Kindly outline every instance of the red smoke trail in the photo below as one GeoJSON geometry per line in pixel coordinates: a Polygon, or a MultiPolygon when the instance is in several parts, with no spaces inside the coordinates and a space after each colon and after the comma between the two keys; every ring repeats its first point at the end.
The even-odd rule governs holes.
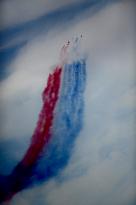
{"type": "MultiPolygon", "coordinates": [[[[50,130],[52,125],[53,119],[53,114],[58,97],[60,85],[62,68],[63,65],[59,66],[57,66],[52,75],[51,73],[48,78],[47,86],[43,92],[42,96],[43,100],[43,105],[36,128],[32,137],[32,141],[30,146],[27,151],[24,157],[21,161],[21,164],[27,167],[27,166],[31,166],[35,162],[46,143],[48,142],[51,136],[50,130]]],[[[62,47],[61,52],[61,62],[65,61],[63,60],[64,56],[66,56],[66,53],[70,43],[70,41],[68,41],[67,44],[62,47]]]]}
{"type": "Polygon", "coordinates": [[[46,143],[48,143],[49,140],[51,136],[50,130],[52,125],[53,119],[53,114],[58,97],[60,84],[62,67],[57,67],[54,72],[54,73],[49,75],[48,79],[47,86],[43,92],[42,96],[43,100],[43,105],[36,128],[32,137],[32,139],[31,144],[26,153],[21,163],[25,166],[31,166],[37,159],[39,155],[46,143]]]}
{"type": "Polygon", "coordinates": [[[59,91],[61,79],[61,75],[62,69],[61,67],[56,67],[56,68],[53,73],[54,74],[49,74],[47,85],[42,95],[43,101],[43,106],[41,111],[39,115],[39,117],[36,128],[32,136],[31,144],[30,145],[26,153],[23,158],[17,165],[14,169],[12,173],[8,176],[3,187],[0,187],[0,191],[2,191],[0,197],[0,202],[5,201],[5,202],[9,202],[14,195],[25,187],[24,183],[25,184],[31,175],[31,171],[41,152],[48,142],[51,136],[51,129],[53,121],[54,116],[54,112],[55,106],[59,96],[59,91]]]}
{"type": "MultiPolygon", "coordinates": [[[[63,64],[63,59],[61,59],[61,65],[56,67],[56,68],[52,74],[49,74],[47,85],[42,94],[43,104],[41,111],[39,115],[38,121],[32,137],[30,145],[23,158],[17,165],[9,176],[3,177],[2,182],[0,185],[0,203],[4,201],[9,201],[15,194],[23,189],[28,186],[30,177],[32,174],[32,170],[39,157],[43,150],[46,146],[51,137],[51,129],[53,124],[54,112],[57,100],[58,100],[61,81],[61,76],[63,64]]],[[[62,49],[64,55],[66,52],[66,48],[68,47],[69,43],[66,47],[62,49]]]]}
{"type": "Polygon", "coordinates": [[[34,165],[43,149],[46,145],[51,137],[51,128],[53,123],[54,113],[55,106],[59,96],[59,91],[61,79],[61,75],[62,69],[61,67],[56,67],[56,68],[53,73],[54,74],[49,74],[47,85],[47,86],[43,92],[42,96],[43,100],[43,106],[41,111],[39,115],[39,117],[36,128],[32,136],[31,144],[30,145],[26,153],[23,158],[17,165],[14,169],[12,173],[8,176],[6,182],[5,180],[6,186],[4,184],[4,188],[1,187],[0,188],[2,188],[2,192],[0,198],[0,202],[5,201],[5,202],[9,202],[14,195],[18,192],[25,188],[25,184],[29,179],[33,166],[34,165]]]}
{"type": "Polygon", "coordinates": [[[63,64],[65,60],[66,53],[70,43],[70,41],[68,41],[67,44],[62,47],[60,56],[62,64],[61,66],[57,66],[52,75],[51,73],[48,78],[47,86],[43,92],[42,96],[43,100],[43,105],[36,128],[32,137],[32,141],[30,146],[27,151],[24,157],[21,162],[23,166],[30,166],[35,162],[46,143],[48,142],[50,137],[51,137],[50,129],[52,125],[53,119],[53,114],[58,97],[60,85],[61,76],[62,68],[63,64]]]}

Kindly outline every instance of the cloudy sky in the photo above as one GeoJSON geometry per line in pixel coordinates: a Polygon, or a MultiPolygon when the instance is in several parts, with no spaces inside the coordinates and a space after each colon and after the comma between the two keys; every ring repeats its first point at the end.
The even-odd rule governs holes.
{"type": "Polygon", "coordinates": [[[127,0],[118,1],[116,0],[64,0],[1,0],[2,20],[0,23],[0,62],[1,66],[0,73],[1,94],[0,103],[1,116],[0,121],[1,126],[0,147],[0,174],[9,174],[14,167],[21,159],[28,147],[37,119],[42,103],[41,94],[47,80],[48,74],[58,62],[60,49],[64,43],[82,34],[81,51],[87,55],[87,82],[85,94],[85,104],[84,125],[82,130],[76,141],[74,149],[68,164],[61,172],[60,180],[54,178],[47,182],[29,189],[27,189],[17,194],[10,202],[11,205],[65,205],[133,205],[136,203],[135,192],[136,181],[134,156],[135,150],[135,115],[136,111],[135,100],[135,53],[136,49],[134,45],[135,31],[135,1],[127,0]]]}

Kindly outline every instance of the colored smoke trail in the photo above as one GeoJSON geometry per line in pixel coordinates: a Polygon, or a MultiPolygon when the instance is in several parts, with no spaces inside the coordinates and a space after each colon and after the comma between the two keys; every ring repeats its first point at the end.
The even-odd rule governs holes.
{"type": "Polygon", "coordinates": [[[47,180],[58,175],[61,170],[66,166],[70,157],[71,153],[75,140],[79,133],[82,127],[83,122],[83,117],[84,105],[83,96],[85,87],[86,77],[86,67],[85,60],[79,60],[70,64],[66,64],[64,67],[63,80],[61,88],[61,93],[55,110],[54,121],[52,131],[52,137],[47,149],[43,152],[43,156],[38,164],[37,163],[36,169],[33,170],[33,181],[40,181],[47,180]]]}
{"type": "Polygon", "coordinates": [[[10,199],[13,195],[24,188],[28,186],[28,181],[32,174],[32,169],[33,169],[38,158],[43,149],[43,148],[48,142],[51,136],[51,132],[50,130],[52,125],[53,119],[53,114],[56,103],[58,99],[59,90],[60,86],[61,74],[62,69],[58,66],[53,73],[49,75],[48,79],[47,86],[43,92],[42,96],[43,100],[43,105],[36,128],[32,137],[32,140],[30,145],[24,157],[19,164],[15,167],[13,171],[8,178],[5,178],[2,189],[0,199],[1,201],[7,199],[5,200],[10,199]]]}
{"type": "MultiPolygon", "coordinates": [[[[70,63],[66,63],[66,59],[63,55],[61,62],[61,66],[59,66],[54,70],[53,74],[50,74],[48,79],[47,86],[43,92],[42,96],[43,98],[43,106],[39,116],[38,122],[36,128],[32,137],[31,143],[26,153],[23,158],[14,169],[12,173],[8,176],[2,178],[0,189],[2,190],[0,198],[0,202],[11,198],[15,194],[20,191],[34,184],[40,183],[58,175],[61,170],[66,166],[71,155],[72,150],[75,140],[79,133],[82,127],[83,121],[84,100],[83,96],[85,87],[86,77],[86,66],[85,59],[78,58],[70,63]]],[[[69,43],[62,49],[62,54],[66,54],[69,43]]]]}
{"type": "Polygon", "coordinates": [[[51,128],[53,120],[53,114],[56,103],[58,99],[59,90],[60,84],[61,72],[62,68],[57,67],[54,72],[54,73],[49,75],[47,86],[44,91],[42,95],[43,101],[43,107],[39,116],[39,120],[37,124],[37,126],[32,137],[32,141],[31,145],[28,150],[21,163],[25,166],[29,166],[35,162],[38,156],[45,145],[47,142],[48,144],[49,139],[51,136],[50,128],[51,128]]]}

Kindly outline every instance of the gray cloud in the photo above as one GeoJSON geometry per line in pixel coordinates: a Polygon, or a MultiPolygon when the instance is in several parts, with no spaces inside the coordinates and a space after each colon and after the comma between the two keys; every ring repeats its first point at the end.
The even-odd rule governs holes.
{"type": "Polygon", "coordinates": [[[43,15],[61,7],[68,6],[66,5],[72,4],[78,2],[78,0],[68,0],[70,1],[56,0],[55,2],[52,0],[32,0],[34,1],[28,0],[23,0],[25,1],[17,0],[3,0],[5,1],[1,1],[2,16],[2,20],[0,26],[1,29],[9,27],[35,19],[43,15]],[[15,10],[16,8],[16,12],[15,10]]]}

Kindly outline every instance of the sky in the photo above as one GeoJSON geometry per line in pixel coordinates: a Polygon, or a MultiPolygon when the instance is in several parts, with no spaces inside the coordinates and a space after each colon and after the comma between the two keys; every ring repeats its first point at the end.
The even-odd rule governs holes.
{"type": "Polygon", "coordinates": [[[14,167],[22,158],[29,145],[30,140],[37,121],[38,114],[41,108],[42,104],[41,94],[46,84],[48,76],[58,62],[60,50],[64,43],[82,34],[83,38],[81,42],[81,52],[87,56],[86,68],[87,70],[87,81],[84,99],[85,103],[85,108],[83,128],[76,140],[69,162],[65,168],[61,170],[59,178],[55,177],[48,181],[37,186],[26,189],[16,194],[10,202],[11,205],[30,205],[34,204],[45,205],[100,205],[133,205],[136,203],[135,192],[136,183],[134,153],[135,155],[135,116],[136,111],[135,100],[135,91],[136,87],[135,78],[135,20],[135,1],[127,0],[116,1],[112,0],[71,0],[67,1],[61,0],[54,1],[44,0],[23,0],[1,0],[2,16],[2,20],[0,23],[0,62],[1,66],[0,75],[1,93],[0,104],[1,115],[0,122],[1,126],[0,147],[0,174],[8,174],[12,171],[14,167]]]}

